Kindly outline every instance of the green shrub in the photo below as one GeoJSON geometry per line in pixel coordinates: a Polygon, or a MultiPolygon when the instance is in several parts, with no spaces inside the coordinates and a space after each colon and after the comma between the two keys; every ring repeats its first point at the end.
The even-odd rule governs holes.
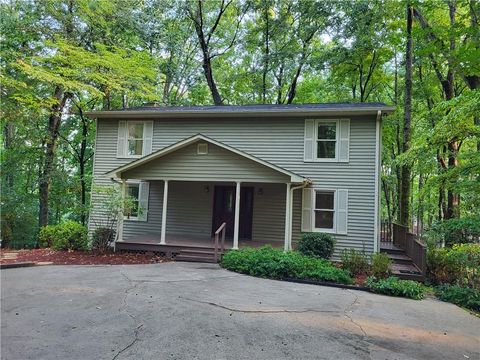
{"type": "Polygon", "coordinates": [[[316,256],[325,259],[329,259],[333,253],[334,247],[335,242],[333,237],[329,234],[312,232],[303,233],[299,242],[298,241],[297,250],[304,255],[309,256],[316,256]]]}
{"type": "Polygon", "coordinates": [[[405,297],[418,300],[423,299],[425,294],[426,288],[422,284],[411,280],[401,280],[395,277],[390,277],[386,279],[378,279],[372,276],[366,279],[366,283],[367,287],[372,291],[376,293],[388,295],[395,296],[405,297]]]}
{"type": "Polygon", "coordinates": [[[480,244],[459,244],[449,248],[437,248],[429,249],[427,253],[427,271],[430,281],[434,284],[456,284],[469,287],[476,288],[480,287],[480,244]]]}
{"type": "Polygon", "coordinates": [[[73,221],[68,221],[57,225],[51,225],[41,228],[39,236],[40,243],[44,246],[49,246],[56,250],[86,250],[88,247],[87,228],[73,221]]]}
{"type": "Polygon", "coordinates": [[[457,285],[443,285],[435,288],[435,294],[440,300],[452,303],[475,311],[480,311],[480,290],[466,287],[462,287],[457,285]]]}
{"type": "Polygon", "coordinates": [[[43,227],[40,229],[39,236],[39,246],[43,248],[51,248],[55,239],[58,238],[58,232],[59,228],[58,225],[50,225],[43,227]]]}
{"type": "Polygon", "coordinates": [[[277,279],[286,278],[307,279],[348,284],[353,282],[347,271],[337,268],[328,261],[314,257],[305,256],[295,251],[285,253],[281,250],[272,248],[269,245],[258,249],[250,248],[228,251],[222,258],[221,265],[226,269],[254,276],[277,279]]]}
{"type": "Polygon", "coordinates": [[[92,236],[92,250],[98,253],[102,254],[106,252],[110,249],[110,245],[114,239],[114,232],[111,228],[105,227],[102,227],[95,229],[95,230],[92,236]]]}
{"type": "Polygon", "coordinates": [[[352,276],[358,276],[356,275],[367,273],[370,269],[370,265],[366,256],[362,253],[353,249],[344,249],[342,252],[341,259],[343,268],[349,271],[352,276]]]}
{"type": "Polygon", "coordinates": [[[383,279],[389,277],[391,273],[390,268],[392,262],[391,261],[389,257],[384,253],[376,253],[372,255],[371,268],[371,273],[375,278],[379,279],[383,279]]]}
{"type": "Polygon", "coordinates": [[[471,243],[480,239],[480,217],[463,217],[465,218],[444,220],[433,224],[431,228],[427,231],[426,235],[429,240],[434,242],[438,245],[441,244],[450,247],[456,244],[467,243],[471,243]]]}

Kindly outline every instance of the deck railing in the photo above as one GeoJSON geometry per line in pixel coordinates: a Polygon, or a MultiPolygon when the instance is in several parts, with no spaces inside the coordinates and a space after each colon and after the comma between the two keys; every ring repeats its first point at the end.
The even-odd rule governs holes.
{"type": "Polygon", "coordinates": [[[410,257],[413,262],[422,273],[424,276],[426,273],[426,245],[419,240],[416,235],[409,232],[407,227],[393,223],[393,241],[394,245],[404,250],[406,255],[410,257]]]}
{"type": "Polygon", "coordinates": [[[224,254],[225,244],[225,234],[226,222],[223,222],[217,230],[216,229],[215,236],[214,259],[216,263],[217,262],[218,262],[219,249],[219,245],[220,245],[220,254],[224,254]],[[219,244],[220,236],[220,232],[221,234],[221,243],[219,244]]]}

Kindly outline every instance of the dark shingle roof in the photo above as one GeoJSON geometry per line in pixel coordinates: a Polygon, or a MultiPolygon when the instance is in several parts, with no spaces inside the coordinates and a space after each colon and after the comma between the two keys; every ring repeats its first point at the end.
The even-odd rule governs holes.
{"type": "Polygon", "coordinates": [[[339,114],[376,114],[379,110],[383,113],[389,113],[393,112],[395,108],[382,103],[319,103],[315,104],[270,104],[248,105],[229,105],[215,106],[211,105],[193,106],[165,106],[147,105],[119,110],[101,111],[93,111],[86,114],[93,117],[119,118],[140,117],[190,117],[193,115],[196,117],[223,117],[274,116],[307,116],[339,114]]]}

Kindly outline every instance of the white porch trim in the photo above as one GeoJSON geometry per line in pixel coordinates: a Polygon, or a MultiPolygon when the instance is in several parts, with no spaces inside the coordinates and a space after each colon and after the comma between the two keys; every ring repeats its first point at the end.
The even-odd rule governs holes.
{"type": "Polygon", "coordinates": [[[239,226],[240,206],[240,200],[241,186],[241,182],[236,181],[236,190],[235,194],[236,198],[235,203],[235,209],[234,228],[233,249],[238,249],[239,235],[239,226]]]}
{"type": "Polygon", "coordinates": [[[286,252],[290,250],[290,236],[291,232],[290,221],[291,212],[290,211],[291,205],[290,184],[291,183],[286,183],[286,196],[285,217],[285,232],[284,247],[284,251],[286,252]]]}
{"type": "Polygon", "coordinates": [[[122,205],[120,210],[118,214],[117,225],[117,237],[115,242],[119,241],[123,241],[123,237],[124,211],[124,204],[126,193],[126,179],[122,179],[121,184],[121,197],[122,205]]]}
{"type": "Polygon", "coordinates": [[[160,244],[166,244],[166,223],[167,217],[168,197],[168,187],[169,181],[164,179],[163,203],[162,210],[162,216],[161,235],[161,239],[160,244]]]}

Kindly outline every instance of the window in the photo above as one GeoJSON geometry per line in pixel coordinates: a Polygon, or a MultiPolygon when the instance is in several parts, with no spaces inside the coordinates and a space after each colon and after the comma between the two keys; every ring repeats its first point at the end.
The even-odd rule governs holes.
{"type": "Polygon", "coordinates": [[[328,122],[321,121],[317,122],[316,135],[316,149],[317,147],[316,155],[317,159],[336,159],[337,133],[337,122],[328,122]]]}
{"type": "Polygon", "coordinates": [[[126,184],[125,195],[128,200],[125,207],[124,214],[126,220],[144,221],[148,221],[148,210],[149,188],[149,182],[143,181],[141,182],[132,182],[126,184]]]}
{"type": "Polygon", "coordinates": [[[314,216],[314,228],[319,229],[326,229],[333,230],[335,227],[335,191],[315,191],[314,216]]]}
{"type": "Polygon", "coordinates": [[[128,208],[126,209],[126,213],[124,214],[128,219],[133,218],[137,218],[139,214],[139,202],[140,188],[140,184],[138,183],[132,184],[134,183],[130,184],[127,184],[126,193],[126,194],[128,198],[128,208]]]}
{"type": "Polygon", "coordinates": [[[324,189],[305,187],[302,192],[302,209],[301,230],[305,232],[323,232],[339,234],[347,234],[348,216],[348,189],[324,189]]]}
{"type": "Polygon", "coordinates": [[[138,158],[150,154],[152,151],[153,127],[153,121],[119,121],[118,126],[117,153],[117,158],[138,158]]]}
{"type": "Polygon", "coordinates": [[[306,119],[304,131],[304,162],[349,162],[350,134],[350,119],[306,119]]]}
{"type": "Polygon", "coordinates": [[[127,122],[127,156],[141,156],[143,153],[143,144],[144,122],[127,122]]]}

